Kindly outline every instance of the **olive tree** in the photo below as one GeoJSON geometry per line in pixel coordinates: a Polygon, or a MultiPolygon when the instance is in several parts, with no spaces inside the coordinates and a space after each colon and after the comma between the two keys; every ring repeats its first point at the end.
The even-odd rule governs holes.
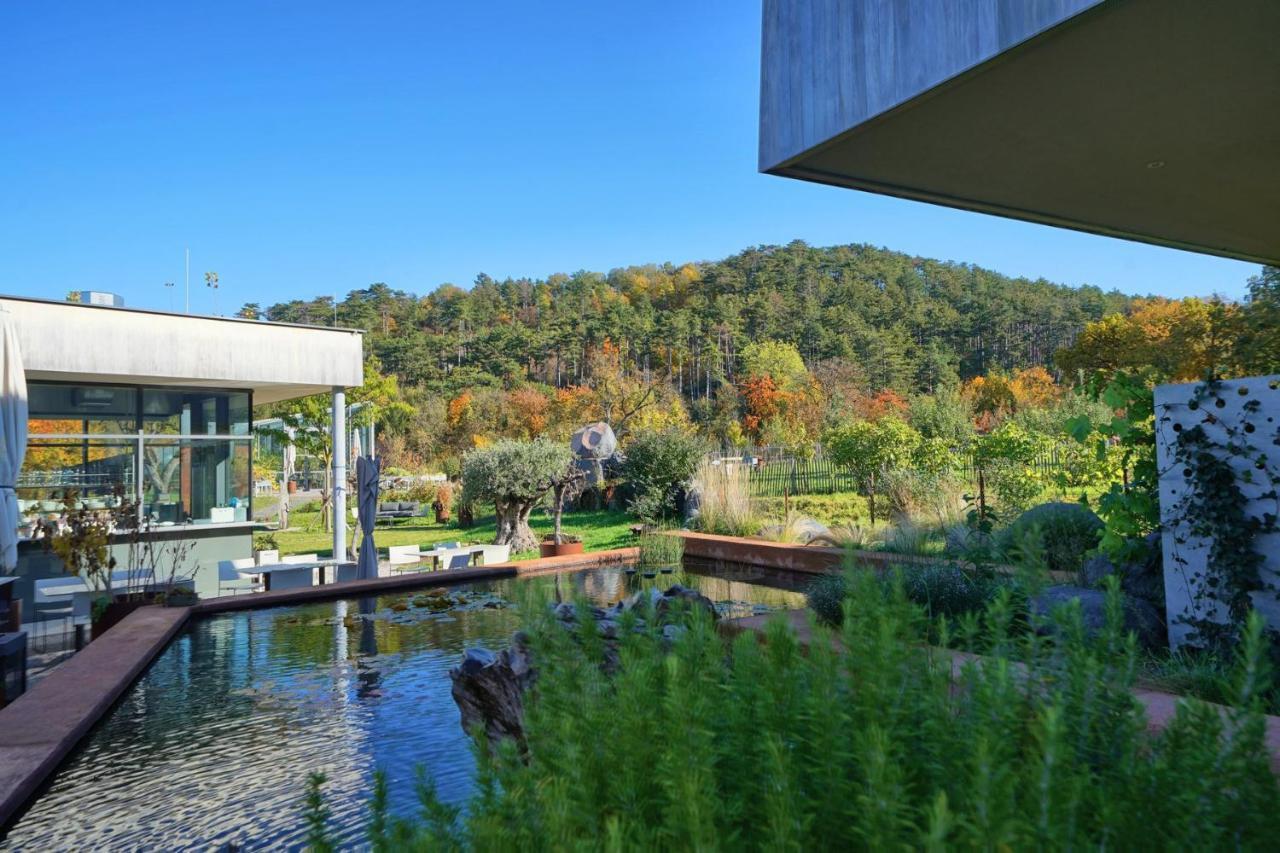
{"type": "Polygon", "coordinates": [[[566,471],[573,464],[574,456],[568,447],[542,439],[527,441],[504,439],[489,446],[469,451],[462,459],[463,502],[492,502],[495,510],[497,533],[494,544],[510,544],[514,552],[537,548],[538,541],[527,523],[532,510],[564,477],[566,471]]]}

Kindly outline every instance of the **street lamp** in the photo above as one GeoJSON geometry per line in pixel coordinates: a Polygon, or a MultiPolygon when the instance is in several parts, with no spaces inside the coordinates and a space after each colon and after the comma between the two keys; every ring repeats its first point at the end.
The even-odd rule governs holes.
{"type": "Polygon", "coordinates": [[[213,296],[213,313],[216,317],[218,312],[217,297],[217,293],[219,286],[219,280],[218,273],[214,272],[205,272],[205,276],[206,287],[212,290],[213,296]]]}

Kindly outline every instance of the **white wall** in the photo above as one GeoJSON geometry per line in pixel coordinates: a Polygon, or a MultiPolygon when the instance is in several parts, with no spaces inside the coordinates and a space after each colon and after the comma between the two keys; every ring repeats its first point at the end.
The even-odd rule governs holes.
{"type": "Polygon", "coordinates": [[[328,391],[335,386],[355,387],[363,384],[362,334],[354,331],[269,323],[231,318],[216,318],[4,297],[0,304],[13,318],[29,379],[180,385],[254,389],[256,404],[328,391]]]}
{"type": "MultiPolygon", "coordinates": [[[[1207,569],[1211,540],[1192,533],[1192,522],[1182,510],[1190,485],[1185,468],[1176,457],[1176,443],[1180,430],[1200,425],[1237,472],[1237,481],[1246,502],[1246,512],[1258,518],[1265,513],[1280,514],[1280,501],[1273,494],[1280,485],[1280,375],[1224,381],[1192,409],[1200,383],[1158,386],[1155,391],[1156,433],[1167,615],[1171,645],[1183,644],[1190,630],[1181,620],[1184,614],[1225,622],[1225,608],[1215,601],[1193,601],[1204,580],[1196,577],[1207,569]]],[[[1258,536],[1255,549],[1266,555],[1263,580],[1280,585],[1280,533],[1258,536]]],[[[1271,626],[1280,630],[1280,604],[1275,593],[1264,591],[1253,594],[1254,607],[1265,616],[1271,626]]]]}

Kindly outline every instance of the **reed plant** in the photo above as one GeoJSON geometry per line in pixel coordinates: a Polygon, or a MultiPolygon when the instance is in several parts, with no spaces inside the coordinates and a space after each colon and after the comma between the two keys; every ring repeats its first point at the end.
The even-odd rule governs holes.
{"type": "Polygon", "coordinates": [[[1260,700],[1267,683],[1262,620],[1254,616],[1245,631],[1228,712],[1194,701],[1182,702],[1162,733],[1153,733],[1133,695],[1136,642],[1121,632],[1123,601],[1112,583],[1105,631],[1089,640],[1078,607],[1060,609],[1051,635],[1015,630],[1008,592],[1001,591],[965,628],[986,659],[952,674],[952,658],[926,645],[928,621],[898,583],[885,584],[864,572],[847,574],[843,624],[837,632],[813,623],[807,650],[783,619],[770,623],[763,643],[750,633],[728,642],[698,613],[674,640],[632,621],[619,632],[621,667],[605,674],[603,641],[588,619],[574,635],[552,624],[544,608],[525,615],[540,675],[526,705],[527,750],[486,748],[478,737],[476,791],[464,807],[443,806],[425,784],[420,818],[374,817],[373,849],[561,850],[864,849],[1271,849],[1280,830],[1280,789],[1272,773],[1260,700]]]}
{"type": "Polygon", "coordinates": [[[640,537],[638,567],[642,569],[659,569],[669,567],[681,568],[684,550],[684,541],[680,536],[658,532],[644,534],[640,537]]]}
{"type": "Polygon", "coordinates": [[[745,467],[739,464],[726,463],[716,464],[705,458],[696,468],[692,482],[694,489],[699,497],[697,525],[703,532],[734,536],[746,536],[755,534],[759,530],[760,523],[753,506],[750,494],[749,475],[745,467]]]}

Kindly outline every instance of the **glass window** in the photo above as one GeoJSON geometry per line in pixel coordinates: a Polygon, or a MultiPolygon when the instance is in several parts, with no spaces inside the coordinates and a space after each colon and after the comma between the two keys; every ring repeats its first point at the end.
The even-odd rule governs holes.
{"type": "Polygon", "coordinates": [[[106,509],[132,501],[135,494],[136,443],[85,438],[80,441],[30,441],[16,487],[19,507],[19,534],[25,538],[32,537],[39,520],[53,521],[59,518],[66,508],[65,501],[69,491],[76,494],[78,503],[90,509],[106,509]]]}
{"type": "Polygon", "coordinates": [[[42,434],[131,434],[137,432],[137,389],[126,387],[62,385],[58,384],[30,383],[28,387],[29,417],[29,429],[32,439],[37,439],[42,434]]]}
{"type": "Polygon", "coordinates": [[[250,521],[249,506],[250,479],[249,474],[250,446],[248,440],[211,440],[154,438],[144,441],[143,470],[143,511],[155,522],[162,525],[190,522],[199,523],[224,523],[250,521]]]}
{"type": "Polygon", "coordinates": [[[150,434],[177,435],[248,435],[250,419],[249,396],[247,392],[192,391],[159,389],[146,389],[143,393],[143,430],[150,434]]]}
{"type": "Polygon", "coordinates": [[[144,514],[159,524],[246,522],[250,520],[250,459],[251,413],[249,392],[44,383],[29,383],[29,438],[26,458],[17,484],[20,512],[20,536],[34,536],[39,521],[56,521],[65,510],[64,497],[73,490],[79,503],[94,509],[137,503],[144,514]],[[102,439],[103,435],[129,435],[134,439],[102,439]],[[140,428],[144,432],[140,446],[136,437],[140,428]],[[244,437],[232,439],[210,438],[224,435],[244,437]]]}

